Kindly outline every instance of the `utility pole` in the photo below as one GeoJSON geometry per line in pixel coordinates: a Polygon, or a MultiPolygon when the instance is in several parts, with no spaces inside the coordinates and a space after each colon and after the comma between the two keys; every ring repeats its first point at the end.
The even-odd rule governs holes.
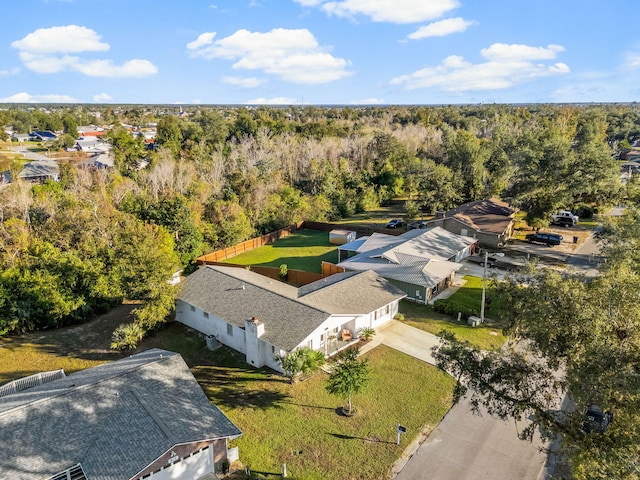
{"type": "Polygon", "coordinates": [[[488,253],[489,252],[485,251],[483,280],[482,289],[481,311],[480,315],[480,319],[481,323],[484,323],[485,304],[486,288],[486,282],[488,263],[488,253]]]}

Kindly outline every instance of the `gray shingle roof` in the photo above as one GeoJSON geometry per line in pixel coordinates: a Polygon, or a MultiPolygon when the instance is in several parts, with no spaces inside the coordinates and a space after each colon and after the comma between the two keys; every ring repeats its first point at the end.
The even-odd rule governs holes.
{"type": "Polygon", "coordinates": [[[336,274],[300,288],[300,301],[335,314],[368,314],[394,301],[405,297],[406,293],[388,282],[373,271],[336,274]]]}
{"type": "Polygon", "coordinates": [[[299,289],[244,269],[216,266],[205,266],[187,277],[178,299],[240,327],[245,327],[245,321],[255,316],[264,323],[265,332],[260,338],[287,351],[294,349],[311,333],[333,314],[367,314],[405,296],[404,292],[373,272],[336,274],[304,286],[299,289]]]}
{"type": "Polygon", "coordinates": [[[241,433],[233,423],[209,401],[179,354],[157,349],[153,349],[121,360],[78,372],[62,379],[0,398],[0,442],[3,446],[3,453],[0,457],[0,470],[2,477],[20,480],[47,478],[80,462],[87,476],[90,480],[120,480],[130,478],[178,443],[237,436],[241,433]]]}
{"type": "Polygon", "coordinates": [[[293,350],[316,328],[329,318],[329,313],[306,305],[296,300],[298,289],[244,269],[216,266],[204,266],[187,277],[177,298],[208,313],[213,314],[238,327],[245,327],[245,321],[255,316],[265,325],[265,332],[260,338],[287,351],[293,350]]]}

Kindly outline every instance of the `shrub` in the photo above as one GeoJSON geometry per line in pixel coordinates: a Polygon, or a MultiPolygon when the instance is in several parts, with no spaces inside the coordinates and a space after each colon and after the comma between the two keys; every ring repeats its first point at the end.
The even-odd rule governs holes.
{"type": "Polygon", "coordinates": [[[576,209],[575,214],[579,216],[582,219],[589,219],[593,218],[594,213],[594,208],[588,205],[584,204],[580,204],[576,209]]]}
{"type": "Polygon", "coordinates": [[[141,326],[136,323],[131,323],[127,324],[122,324],[117,327],[113,333],[112,338],[111,348],[123,350],[126,349],[135,349],[138,343],[144,336],[146,332],[141,326]]]}
{"type": "Polygon", "coordinates": [[[395,320],[400,321],[404,321],[405,317],[402,313],[397,313],[394,317],[395,320]]]}
{"type": "Polygon", "coordinates": [[[475,308],[469,306],[452,300],[448,298],[449,299],[444,299],[436,300],[433,305],[433,309],[437,312],[442,313],[449,315],[456,318],[460,311],[464,317],[473,316],[479,316],[480,312],[475,308]]]}
{"type": "Polygon", "coordinates": [[[369,327],[365,327],[361,329],[359,333],[359,337],[365,341],[370,341],[375,334],[376,332],[374,328],[369,327]]]}
{"type": "Polygon", "coordinates": [[[280,268],[280,272],[279,274],[280,278],[282,281],[286,281],[288,278],[288,268],[287,264],[281,264],[279,268],[280,268]]]}

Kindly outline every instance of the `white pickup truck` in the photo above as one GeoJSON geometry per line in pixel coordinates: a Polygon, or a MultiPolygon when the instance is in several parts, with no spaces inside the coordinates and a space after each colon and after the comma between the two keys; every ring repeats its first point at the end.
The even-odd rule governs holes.
{"type": "Polygon", "coordinates": [[[566,210],[562,211],[556,213],[552,215],[551,223],[557,225],[566,226],[564,227],[574,226],[578,223],[579,217],[571,212],[566,210]]]}

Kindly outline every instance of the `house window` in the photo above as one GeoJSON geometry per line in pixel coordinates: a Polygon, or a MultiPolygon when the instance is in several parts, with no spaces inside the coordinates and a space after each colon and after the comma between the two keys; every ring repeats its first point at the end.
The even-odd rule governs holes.
{"type": "Polygon", "coordinates": [[[191,311],[194,312],[195,312],[195,306],[191,305],[190,308],[191,311]]]}
{"type": "Polygon", "coordinates": [[[385,314],[387,314],[387,316],[390,312],[390,306],[388,305],[386,305],[385,310],[385,314]]]}
{"type": "Polygon", "coordinates": [[[231,324],[227,324],[227,335],[229,336],[233,336],[233,326],[231,324]]]}
{"type": "Polygon", "coordinates": [[[378,316],[378,311],[377,309],[374,313],[374,320],[377,320],[378,316]]]}
{"type": "Polygon", "coordinates": [[[313,349],[313,341],[312,339],[308,341],[307,345],[309,349],[313,349]]]}
{"type": "Polygon", "coordinates": [[[272,355],[275,355],[276,351],[276,349],[274,345],[271,346],[271,351],[272,355]]]}
{"type": "Polygon", "coordinates": [[[205,318],[209,318],[209,313],[207,312],[203,312],[204,319],[205,318]]]}

